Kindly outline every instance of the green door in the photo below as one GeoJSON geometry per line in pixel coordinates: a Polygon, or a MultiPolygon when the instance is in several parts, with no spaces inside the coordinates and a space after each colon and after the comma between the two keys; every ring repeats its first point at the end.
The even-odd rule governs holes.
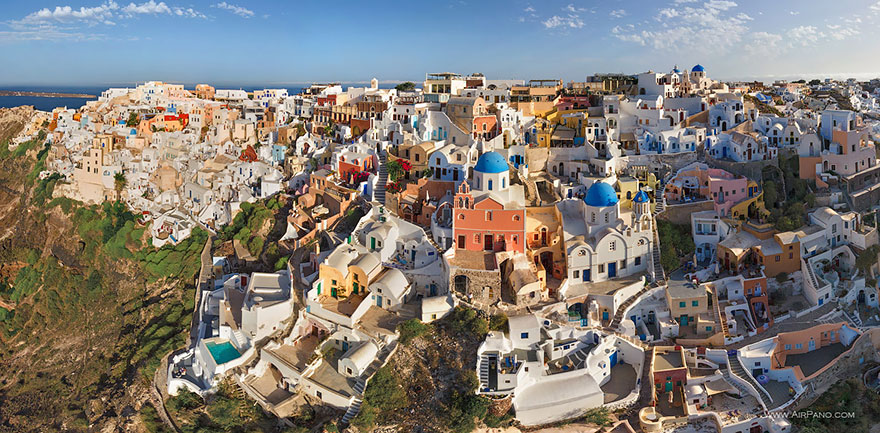
{"type": "Polygon", "coordinates": [[[334,287],[332,287],[331,290],[331,296],[335,298],[337,295],[337,289],[334,287]]]}
{"type": "Polygon", "coordinates": [[[353,294],[358,294],[358,284],[357,282],[353,282],[353,294]]]}
{"type": "Polygon", "coordinates": [[[665,391],[667,391],[668,392],[673,390],[673,384],[671,381],[667,381],[665,385],[665,391]]]}
{"type": "Polygon", "coordinates": [[[376,241],[374,237],[371,237],[371,249],[375,249],[375,247],[376,241]]]}

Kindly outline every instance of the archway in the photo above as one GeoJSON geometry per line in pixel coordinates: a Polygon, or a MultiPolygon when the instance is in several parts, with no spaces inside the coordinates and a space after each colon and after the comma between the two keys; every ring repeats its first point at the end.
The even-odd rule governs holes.
{"type": "Polygon", "coordinates": [[[469,278],[465,275],[456,275],[454,278],[454,284],[455,290],[461,293],[467,293],[469,286],[469,278]]]}

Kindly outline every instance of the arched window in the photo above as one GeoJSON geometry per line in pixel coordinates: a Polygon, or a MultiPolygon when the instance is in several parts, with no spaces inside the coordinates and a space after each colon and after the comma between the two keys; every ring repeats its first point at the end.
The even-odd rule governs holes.
{"type": "Polygon", "coordinates": [[[493,182],[490,178],[490,180],[488,180],[488,190],[493,190],[493,182]]]}

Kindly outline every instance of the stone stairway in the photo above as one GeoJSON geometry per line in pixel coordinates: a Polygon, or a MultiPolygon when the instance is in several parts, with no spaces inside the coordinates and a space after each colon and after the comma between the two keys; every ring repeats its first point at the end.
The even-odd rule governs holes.
{"type": "Polygon", "coordinates": [[[652,224],[653,236],[652,259],[652,274],[655,282],[662,285],[666,280],[666,276],[662,266],[661,257],[661,250],[659,238],[656,226],[657,226],[656,221],[652,224]]]}
{"type": "Polygon", "coordinates": [[[613,331],[616,331],[620,324],[623,319],[624,314],[637,299],[657,285],[647,285],[641,290],[628,299],[618,307],[613,318],[611,322],[607,327],[613,331]]]}
{"type": "Polygon", "coordinates": [[[651,387],[651,380],[648,379],[651,377],[651,372],[654,348],[655,347],[647,347],[644,351],[643,369],[641,383],[639,406],[643,407],[650,405],[653,401],[654,397],[653,395],[654,391],[651,387]]]}
{"type": "Polygon", "coordinates": [[[343,416],[340,423],[347,426],[354,417],[359,413],[362,403],[363,402],[361,398],[356,398],[353,402],[349,407],[343,416]]]}
{"type": "Polygon", "coordinates": [[[353,388],[359,395],[354,399],[341,420],[340,427],[344,428],[348,426],[350,420],[358,414],[363,401],[363,393],[367,385],[367,380],[373,376],[379,368],[381,368],[397,348],[398,343],[396,340],[387,345],[379,341],[379,351],[375,358],[363,373],[357,380],[353,388]]]}
{"type": "MultiPolygon", "coordinates": [[[[728,369],[723,370],[725,374],[729,373],[735,375],[750,384],[760,397],[765,409],[769,410],[772,406],[772,400],[763,388],[759,386],[753,377],[742,366],[736,354],[736,351],[728,351],[728,369]]],[[[749,390],[743,388],[741,384],[734,380],[730,380],[728,381],[743,392],[750,394],[749,390]]]]}
{"type": "Polygon", "coordinates": [[[386,166],[387,158],[387,154],[384,150],[379,153],[379,163],[378,178],[374,192],[373,199],[381,204],[385,205],[385,187],[388,182],[388,174],[386,166]]]}
{"type": "Polygon", "coordinates": [[[429,244],[430,244],[441,254],[446,250],[442,248],[435,242],[435,241],[431,235],[430,233],[426,233],[426,238],[429,244]]]}

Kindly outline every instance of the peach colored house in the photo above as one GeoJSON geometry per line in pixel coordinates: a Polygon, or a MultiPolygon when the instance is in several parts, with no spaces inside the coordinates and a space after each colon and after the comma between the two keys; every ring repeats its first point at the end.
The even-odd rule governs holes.
{"type": "Polygon", "coordinates": [[[453,215],[454,221],[454,236],[456,248],[472,251],[513,251],[521,253],[525,253],[525,209],[505,209],[504,205],[495,200],[490,196],[484,196],[482,200],[475,203],[468,182],[461,182],[454,200],[455,205],[453,215]]]}
{"type": "Polygon", "coordinates": [[[838,323],[822,324],[798,331],[778,334],[775,338],[776,344],[771,356],[771,369],[776,370],[791,368],[800,382],[809,379],[821,373],[834,364],[835,360],[849,350],[853,341],[860,335],[858,331],[848,328],[844,322],[838,323]],[[806,354],[810,354],[810,362],[804,362],[806,354]]]}

